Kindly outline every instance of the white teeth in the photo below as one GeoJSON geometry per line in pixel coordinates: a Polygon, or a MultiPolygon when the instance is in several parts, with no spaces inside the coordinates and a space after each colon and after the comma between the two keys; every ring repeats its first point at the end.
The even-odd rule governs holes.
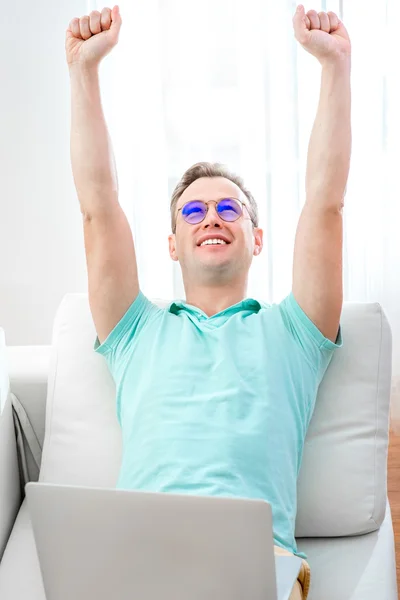
{"type": "Polygon", "coordinates": [[[220,239],[206,239],[201,245],[201,246],[205,245],[218,244],[226,244],[226,242],[224,240],[220,239]]]}

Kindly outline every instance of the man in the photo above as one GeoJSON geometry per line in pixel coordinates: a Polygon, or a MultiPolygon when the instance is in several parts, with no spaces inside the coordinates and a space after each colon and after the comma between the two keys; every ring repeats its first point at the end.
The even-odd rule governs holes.
{"type": "MultiPolygon", "coordinates": [[[[296,509],[296,485],[306,432],[313,411],[318,387],[336,347],[342,346],[339,323],[342,306],[342,211],[351,152],[350,103],[350,41],[345,27],[334,13],[307,12],[299,5],[293,19],[295,35],[300,44],[318,59],[322,68],[321,97],[310,141],[306,179],[306,200],[296,233],[292,292],[279,304],[270,305],[245,297],[251,259],[262,251],[264,233],[259,229],[256,202],[241,180],[219,164],[199,163],[187,171],[175,189],[171,203],[172,232],[168,239],[171,258],[181,264],[187,302],[172,302],[166,310],[153,305],[140,291],[131,230],[118,201],[117,175],[100,100],[98,64],[117,42],[122,20],[117,7],[72,20],[67,31],[66,46],[72,93],[71,155],[74,178],[83,216],[90,305],[98,337],[94,348],[105,357],[117,386],[117,413],[122,429],[124,451],[118,485],[123,488],[182,493],[262,498],[272,504],[276,553],[298,553],[294,536],[296,509]]],[[[293,598],[307,597],[310,574],[305,560],[293,598]]]]}

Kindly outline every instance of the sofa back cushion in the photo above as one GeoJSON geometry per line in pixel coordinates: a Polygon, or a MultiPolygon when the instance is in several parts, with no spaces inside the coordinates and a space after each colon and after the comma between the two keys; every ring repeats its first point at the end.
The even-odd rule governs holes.
{"type": "MultiPolygon", "coordinates": [[[[379,304],[345,303],[342,314],[343,349],[337,350],[320,386],[315,410],[307,436],[298,484],[298,511],[296,525],[296,537],[318,537],[345,536],[365,533],[378,528],[385,515],[388,430],[391,378],[391,334],[389,325],[379,304]]],[[[40,481],[101,487],[115,487],[121,459],[121,436],[115,409],[115,387],[104,358],[94,352],[93,347],[96,335],[86,294],[67,294],[62,301],[54,321],[52,357],[50,367],[46,414],[46,429],[40,481]]],[[[153,300],[162,307],[166,302],[153,300]]]]}

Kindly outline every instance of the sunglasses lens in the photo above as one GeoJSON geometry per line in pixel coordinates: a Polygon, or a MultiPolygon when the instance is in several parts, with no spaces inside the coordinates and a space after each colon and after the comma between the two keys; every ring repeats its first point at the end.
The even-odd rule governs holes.
{"type": "Polygon", "coordinates": [[[240,203],[234,199],[227,198],[219,201],[217,205],[217,211],[219,215],[223,220],[228,222],[232,222],[236,220],[241,216],[242,212],[242,207],[240,203]]]}
{"type": "Polygon", "coordinates": [[[201,222],[204,218],[207,210],[206,206],[203,202],[199,201],[192,201],[185,204],[182,209],[182,215],[185,221],[190,224],[196,224],[201,222]]]}

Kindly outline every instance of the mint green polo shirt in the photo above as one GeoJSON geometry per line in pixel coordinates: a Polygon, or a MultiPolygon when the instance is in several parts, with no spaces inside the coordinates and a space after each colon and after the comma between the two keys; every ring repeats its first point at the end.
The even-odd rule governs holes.
{"type": "Polygon", "coordinates": [[[174,493],[263,499],[272,505],[274,544],[298,554],[294,534],[297,505],[296,490],[305,437],[314,408],[318,387],[335,350],[342,345],[340,329],[335,344],[324,336],[302,310],[291,293],[279,304],[265,304],[252,299],[246,299],[210,317],[201,310],[184,302],[173,302],[166,308],[157,307],[141,292],[101,346],[96,338],[94,349],[104,356],[116,385],[116,407],[123,438],[123,455],[117,488],[174,493]]]}

